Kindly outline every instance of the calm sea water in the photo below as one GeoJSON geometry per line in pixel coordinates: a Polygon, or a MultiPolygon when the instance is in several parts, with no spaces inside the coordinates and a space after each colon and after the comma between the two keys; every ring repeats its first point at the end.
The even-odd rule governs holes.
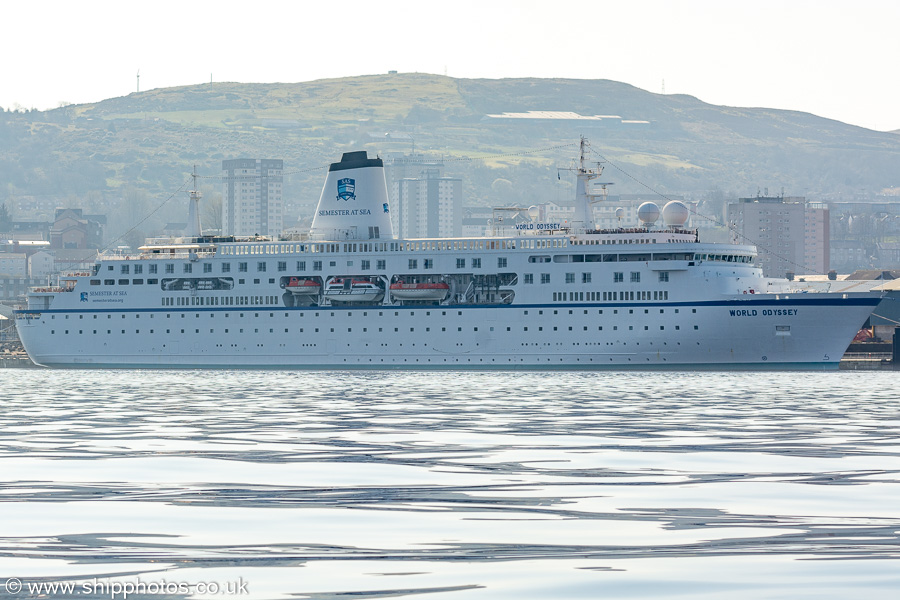
{"type": "Polygon", "coordinates": [[[152,598],[309,598],[324,600],[406,597],[453,599],[724,598],[897,599],[900,595],[900,410],[896,373],[507,373],[186,371],[61,371],[5,369],[0,380],[0,598],[123,598],[152,598]]]}

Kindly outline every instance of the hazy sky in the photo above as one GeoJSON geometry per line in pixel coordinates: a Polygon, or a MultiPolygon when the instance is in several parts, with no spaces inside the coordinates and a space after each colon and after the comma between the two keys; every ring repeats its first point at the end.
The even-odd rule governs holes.
{"type": "Polygon", "coordinates": [[[1,13],[4,26],[0,41],[0,106],[47,109],[65,102],[91,102],[135,92],[138,69],[141,90],[214,81],[290,82],[395,71],[415,71],[470,78],[551,77],[619,80],[656,93],[686,93],[715,104],[800,110],[878,130],[900,130],[900,0],[751,0],[587,0],[524,1],[452,0],[442,2],[378,0],[255,1],[48,1],[4,3],[1,13]]]}

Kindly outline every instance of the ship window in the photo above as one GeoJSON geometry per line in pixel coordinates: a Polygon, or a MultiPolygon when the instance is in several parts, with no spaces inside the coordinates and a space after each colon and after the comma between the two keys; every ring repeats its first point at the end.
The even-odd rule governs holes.
{"type": "Polygon", "coordinates": [[[531,273],[527,273],[523,275],[524,284],[533,284],[534,279],[533,278],[533,274],[531,273]]]}
{"type": "Polygon", "coordinates": [[[121,273],[124,274],[128,274],[130,269],[130,266],[126,264],[122,265],[121,266],[121,273]]]}
{"type": "Polygon", "coordinates": [[[507,258],[503,257],[499,257],[501,258],[498,258],[498,268],[507,268],[507,258]]]}
{"type": "Polygon", "coordinates": [[[550,274],[548,273],[542,273],[541,276],[541,284],[549,284],[550,282],[550,274]]]}
{"type": "Polygon", "coordinates": [[[582,273],[582,283],[591,283],[591,273],[582,273]]]}
{"type": "Polygon", "coordinates": [[[408,262],[408,268],[411,269],[417,269],[417,259],[409,259],[408,262]]]}
{"type": "Polygon", "coordinates": [[[221,266],[221,271],[224,273],[230,272],[230,263],[222,263],[221,266]]]}
{"type": "Polygon", "coordinates": [[[90,285],[95,286],[100,285],[102,281],[98,280],[90,280],[90,285]]]}
{"type": "Polygon", "coordinates": [[[465,268],[466,259],[464,258],[457,258],[456,261],[456,267],[459,268],[465,268]]]}
{"type": "Polygon", "coordinates": [[[669,280],[669,272],[664,271],[660,271],[662,272],[659,272],[658,277],[659,282],[668,282],[669,280]]]}
{"type": "Polygon", "coordinates": [[[615,272],[614,275],[614,281],[615,283],[619,283],[624,281],[623,274],[622,272],[615,272]]]}
{"type": "Polygon", "coordinates": [[[366,260],[364,259],[362,260],[361,261],[361,270],[369,270],[370,268],[370,260],[366,260]]]}
{"type": "Polygon", "coordinates": [[[247,263],[245,262],[238,262],[239,272],[247,272],[247,263]]]}
{"type": "Polygon", "coordinates": [[[148,272],[151,274],[156,274],[157,272],[157,265],[153,264],[151,265],[149,265],[149,267],[148,272]]]}
{"type": "Polygon", "coordinates": [[[174,273],[174,264],[169,263],[165,265],[165,272],[168,274],[174,273]]]}
{"type": "Polygon", "coordinates": [[[104,281],[104,285],[115,285],[115,280],[113,279],[105,279],[104,281]]]}
{"type": "Polygon", "coordinates": [[[266,263],[264,262],[258,262],[257,267],[257,271],[260,272],[265,272],[266,270],[266,263]]]}
{"type": "Polygon", "coordinates": [[[630,281],[633,283],[639,283],[640,281],[640,272],[631,272],[630,275],[630,281]]]}
{"type": "Polygon", "coordinates": [[[131,282],[135,285],[142,285],[144,282],[144,280],[142,279],[135,279],[131,282]]]}
{"type": "Polygon", "coordinates": [[[481,258],[473,258],[472,261],[472,268],[481,268],[481,258]]]}
{"type": "Polygon", "coordinates": [[[432,269],[433,267],[433,259],[424,259],[423,261],[423,265],[424,269],[432,269]]]}
{"type": "Polygon", "coordinates": [[[386,268],[386,260],[377,260],[376,264],[376,268],[379,270],[385,270],[386,268]]]}
{"type": "Polygon", "coordinates": [[[321,271],[322,269],[322,261],[313,261],[313,270],[316,271],[321,271]]]}
{"type": "Polygon", "coordinates": [[[187,263],[183,264],[183,272],[186,273],[191,273],[192,271],[192,264],[190,263],[187,263]]]}
{"type": "Polygon", "coordinates": [[[300,271],[305,271],[306,269],[306,262],[304,261],[297,261],[297,270],[300,271]]]}
{"type": "Polygon", "coordinates": [[[574,283],[575,279],[575,274],[573,273],[566,273],[565,276],[565,283],[574,283]]]}
{"type": "Polygon", "coordinates": [[[142,272],[142,265],[134,265],[134,274],[141,274],[142,272]]]}

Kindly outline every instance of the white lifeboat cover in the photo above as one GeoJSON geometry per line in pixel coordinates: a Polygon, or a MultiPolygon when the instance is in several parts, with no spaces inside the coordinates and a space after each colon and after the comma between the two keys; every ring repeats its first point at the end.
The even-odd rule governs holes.
{"type": "Polygon", "coordinates": [[[368,158],[366,151],[343,153],[341,162],[331,164],[314,216],[310,232],[311,237],[336,240],[345,239],[358,239],[393,238],[383,161],[379,158],[368,158]]]}

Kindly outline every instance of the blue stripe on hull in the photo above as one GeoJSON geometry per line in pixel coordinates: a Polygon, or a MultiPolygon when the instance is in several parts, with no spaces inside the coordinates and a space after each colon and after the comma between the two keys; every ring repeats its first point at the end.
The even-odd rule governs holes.
{"type": "Polygon", "coordinates": [[[636,308],[658,307],[667,308],[731,306],[739,307],[776,306],[792,305],[801,306],[876,306],[883,300],[878,296],[857,298],[800,298],[729,300],[682,302],[572,303],[491,305],[435,305],[431,306],[413,305],[371,305],[356,307],[326,306],[304,307],[287,307],[275,305],[203,306],[136,308],[115,308],[31,309],[15,310],[15,314],[91,313],[178,312],[224,312],[247,311],[317,311],[426,310],[541,309],[552,308],[636,308]]]}

